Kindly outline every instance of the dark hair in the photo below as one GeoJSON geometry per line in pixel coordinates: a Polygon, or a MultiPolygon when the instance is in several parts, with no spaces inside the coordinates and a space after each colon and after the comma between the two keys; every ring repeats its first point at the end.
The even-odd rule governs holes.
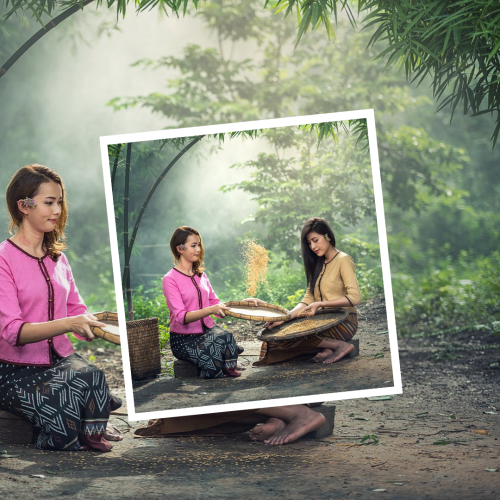
{"type": "Polygon", "coordinates": [[[64,242],[65,236],[64,231],[68,215],[65,198],[65,190],[63,182],[61,178],[56,172],[45,166],[35,164],[31,164],[20,168],[11,179],[6,191],[6,201],[10,216],[9,231],[11,235],[23,222],[24,214],[19,210],[18,201],[27,198],[33,198],[38,194],[41,184],[52,182],[59,184],[62,192],[61,212],[53,230],[44,234],[43,246],[46,253],[56,262],[66,246],[64,242]]]}
{"type": "Polygon", "coordinates": [[[315,285],[321,271],[325,260],[325,256],[317,256],[309,247],[307,241],[307,237],[312,231],[321,235],[328,235],[331,244],[335,247],[336,243],[333,231],[328,223],[323,218],[315,217],[306,221],[301,232],[301,251],[303,259],[307,283],[308,287],[313,294],[315,285]]]}
{"type": "Polygon", "coordinates": [[[174,231],[170,239],[170,246],[172,253],[174,257],[174,263],[175,265],[180,258],[181,255],[178,251],[176,247],[186,243],[189,236],[194,234],[200,238],[200,245],[201,249],[198,261],[193,264],[193,270],[195,274],[201,275],[205,269],[203,261],[204,255],[204,248],[201,236],[199,232],[195,229],[191,227],[187,226],[181,226],[174,231]]]}

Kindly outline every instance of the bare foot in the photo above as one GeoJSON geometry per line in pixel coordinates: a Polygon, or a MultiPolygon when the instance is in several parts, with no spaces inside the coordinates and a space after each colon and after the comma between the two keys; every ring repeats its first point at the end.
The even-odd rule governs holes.
{"type": "Polygon", "coordinates": [[[106,440],[113,441],[119,441],[123,440],[123,436],[118,428],[108,422],[106,429],[103,435],[103,436],[106,440]]]}
{"type": "MultiPolygon", "coordinates": [[[[337,361],[341,359],[350,353],[354,349],[354,345],[345,342],[341,342],[343,343],[333,351],[329,351],[332,353],[323,360],[323,364],[330,364],[337,361]]],[[[324,349],[327,350],[329,349],[324,349]]]]}
{"type": "Polygon", "coordinates": [[[225,373],[226,376],[237,377],[241,376],[241,372],[239,371],[235,368],[230,368],[232,369],[227,369],[225,373]]]}
{"type": "Polygon", "coordinates": [[[324,362],[327,358],[333,354],[333,351],[330,349],[324,349],[323,351],[319,353],[313,358],[315,362],[320,363],[320,362],[324,362]]]}
{"type": "Polygon", "coordinates": [[[309,432],[319,429],[325,424],[326,420],[322,414],[314,411],[304,406],[303,409],[298,409],[296,415],[287,424],[284,429],[275,433],[268,439],[263,442],[273,446],[286,444],[296,440],[309,432]]]}
{"type": "Polygon", "coordinates": [[[251,431],[250,435],[250,439],[257,441],[263,441],[269,438],[274,434],[284,429],[286,425],[286,422],[280,419],[281,418],[271,417],[265,423],[257,424],[251,431]]]}

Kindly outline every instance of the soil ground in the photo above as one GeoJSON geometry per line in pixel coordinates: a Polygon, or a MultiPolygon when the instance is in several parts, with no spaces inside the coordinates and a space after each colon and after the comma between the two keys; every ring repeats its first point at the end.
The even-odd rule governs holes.
{"type": "MultiPolygon", "coordinates": [[[[359,328],[356,337],[360,339],[360,355],[354,358],[345,358],[339,362],[327,365],[311,362],[285,362],[264,367],[253,367],[252,363],[259,359],[261,342],[256,339],[257,333],[262,329],[263,323],[226,319],[223,324],[232,332],[237,342],[246,349],[239,359],[248,367],[239,378],[231,378],[204,380],[196,378],[190,379],[176,379],[167,370],[158,378],[145,381],[134,382],[134,404],[136,413],[174,409],[199,407],[232,403],[256,401],[289,397],[340,393],[368,389],[394,387],[388,335],[387,320],[384,298],[380,297],[358,308],[359,328]]],[[[172,366],[174,359],[169,350],[163,352],[162,364],[167,367],[172,366]]]]}
{"type": "MultiPolygon", "coordinates": [[[[0,445],[0,452],[6,451],[13,458],[0,458],[0,497],[8,499],[48,498],[104,496],[111,499],[136,498],[152,499],[169,498],[261,498],[272,495],[291,498],[418,499],[492,499],[500,497],[500,401],[498,388],[500,380],[498,338],[475,332],[466,332],[452,337],[455,344],[463,347],[445,352],[446,356],[438,355],[450,342],[446,338],[400,339],[399,345],[404,394],[385,401],[351,400],[336,403],[337,410],[334,435],[320,440],[302,440],[280,447],[272,447],[250,441],[247,434],[228,438],[204,438],[198,437],[147,439],[132,438],[130,429],[142,426],[147,422],[127,422],[126,416],[112,415],[112,422],[126,432],[124,441],[117,444],[111,453],[103,454],[87,452],[43,452],[30,445],[0,445]]],[[[96,364],[105,369],[114,392],[120,392],[122,386],[119,365],[119,351],[104,349],[96,358],[96,364]]]]}

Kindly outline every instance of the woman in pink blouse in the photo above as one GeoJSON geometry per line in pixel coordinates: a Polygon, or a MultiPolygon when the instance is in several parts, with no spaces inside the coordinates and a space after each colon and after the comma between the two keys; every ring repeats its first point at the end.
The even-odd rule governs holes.
{"type": "MultiPolygon", "coordinates": [[[[238,347],[231,333],[217,326],[210,315],[224,317],[224,311],[229,309],[221,303],[212,288],[208,278],[204,272],[203,258],[204,249],[201,237],[197,230],[188,226],[183,226],[176,229],[170,238],[170,246],[176,266],[168,272],[163,279],[163,290],[170,313],[170,343],[173,355],[178,359],[192,362],[200,368],[200,378],[218,378],[226,376],[241,376],[240,370],[245,367],[237,362],[238,356],[243,350],[238,347]]],[[[252,301],[257,305],[260,301],[256,299],[244,299],[252,301]]]]}
{"type": "Polygon", "coordinates": [[[41,449],[76,451],[92,449],[107,452],[112,446],[107,439],[119,440],[123,437],[107,427],[110,411],[121,407],[121,401],[109,393],[104,374],[75,352],[65,333],[72,332],[81,339],[93,340],[91,327],[104,325],[88,312],[75,284],[69,263],[62,251],[66,248],[63,240],[67,214],[64,185],[58,174],[46,167],[39,165],[29,165],[20,169],[13,177],[7,189],[6,198],[11,219],[9,229],[15,235],[0,244],[0,408],[23,416],[38,428],[37,446],[41,449]]]}

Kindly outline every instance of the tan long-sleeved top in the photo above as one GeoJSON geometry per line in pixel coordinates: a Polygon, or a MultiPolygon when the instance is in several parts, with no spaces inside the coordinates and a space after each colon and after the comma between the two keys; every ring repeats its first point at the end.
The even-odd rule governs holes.
{"type": "Polygon", "coordinates": [[[358,313],[355,306],[360,304],[361,300],[361,295],[355,272],[355,265],[353,259],[348,255],[340,251],[331,261],[323,265],[323,268],[316,282],[313,294],[309,288],[301,302],[309,305],[314,302],[329,301],[346,297],[353,307],[342,307],[350,313],[358,313]]]}

